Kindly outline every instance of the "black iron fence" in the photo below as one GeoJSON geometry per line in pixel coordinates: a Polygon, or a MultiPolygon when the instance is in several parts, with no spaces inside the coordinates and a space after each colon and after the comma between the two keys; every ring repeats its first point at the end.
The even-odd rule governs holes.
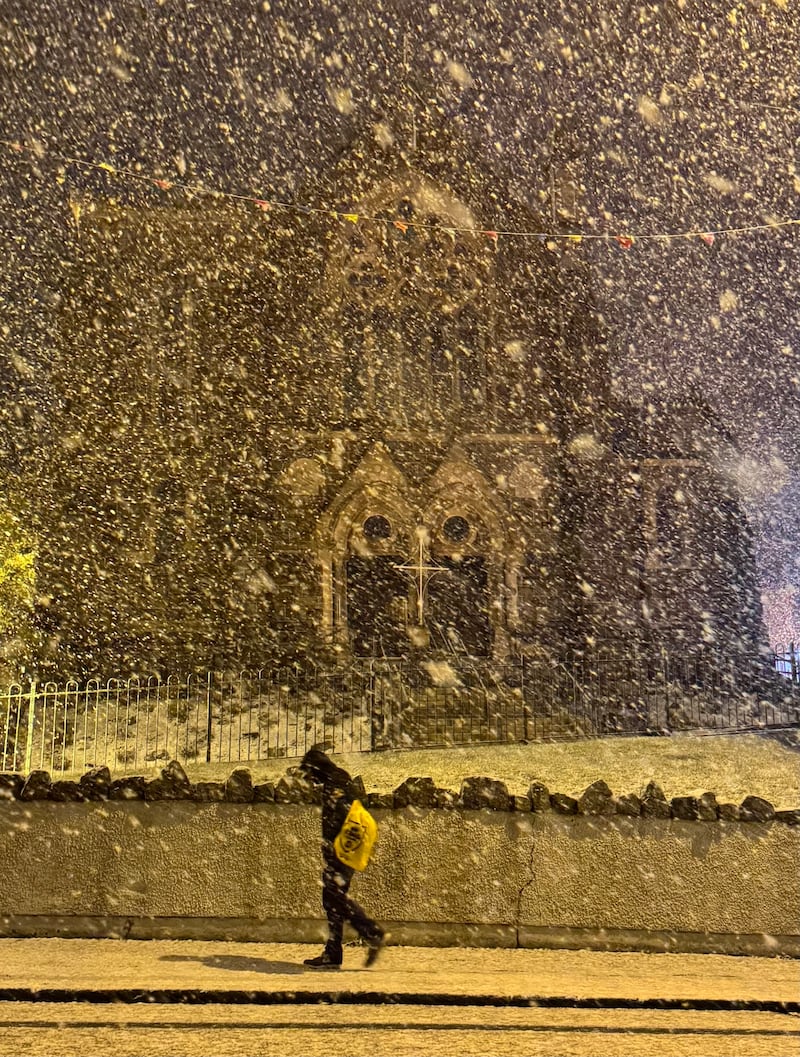
{"type": "Polygon", "coordinates": [[[776,655],[772,664],[735,665],[705,654],[676,658],[661,654],[586,653],[559,659],[543,656],[498,663],[451,657],[418,662],[371,659],[333,669],[309,665],[267,670],[89,681],[84,684],[33,683],[0,691],[0,767],[5,771],[75,772],[103,764],[118,772],[140,771],[173,758],[186,761],[254,762],[275,757],[300,757],[312,744],[323,744],[335,752],[519,742],[626,734],[659,735],[681,730],[744,731],[800,725],[800,690],[796,650],[776,655]]]}
{"type": "Polygon", "coordinates": [[[800,684],[800,644],[791,643],[773,647],[772,658],[773,665],[776,671],[796,684],[800,684]]]}

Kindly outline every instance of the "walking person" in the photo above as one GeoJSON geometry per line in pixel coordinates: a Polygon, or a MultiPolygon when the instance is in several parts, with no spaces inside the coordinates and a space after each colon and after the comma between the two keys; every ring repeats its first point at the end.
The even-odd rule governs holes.
{"type": "Polygon", "coordinates": [[[369,946],[364,966],[369,967],[375,962],[385,941],[385,931],[347,894],[355,870],[337,856],[334,844],[340,834],[358,793],[348,772],[338,766],[320,749],[313,747],[304,756],[297,770],[308,781],[322,788],[322,852],[324,863],[322,875],[322,903],[328,920],[329,936],[322,954],[304,961],[305,965],[315,969],[340,969],[343,958],[342,936],[344,922],[348,921],[369,946]]]}

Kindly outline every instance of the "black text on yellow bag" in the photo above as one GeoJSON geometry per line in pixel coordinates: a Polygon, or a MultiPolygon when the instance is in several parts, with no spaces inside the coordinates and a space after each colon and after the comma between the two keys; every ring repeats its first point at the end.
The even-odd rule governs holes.
{"type": "Polygon", "coordinates": [[[339,860],[357,871],[363,871],[367,866],[377,839],[378,829],[376,821],[359,800],[354,800],[340,831],[334,841],[334,849],[339,860]]]}

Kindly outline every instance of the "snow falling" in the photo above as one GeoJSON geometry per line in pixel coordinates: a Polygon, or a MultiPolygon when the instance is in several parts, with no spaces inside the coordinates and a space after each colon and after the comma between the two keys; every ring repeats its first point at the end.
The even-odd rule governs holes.
{"type": "MultiPolygon", "coordinates": [[[[588,614],[615,594],[602,580],[604,549],[628,546],[617,581],[650,575],[655,545],[668,566],[697,522],[692,505],[707,484],[665,477],[649,507],[645,447],[624,451],[634,418],[658,432],[665,408],[686,435],[656,453],[662,464],[701,455],[717,483],[702,499],[714,512],[700,547],[731,585],[725,604],[698,600],[688,635],[701,643],[786,642],[798,638],[798,508],[797,191],[797,25],[783,2],[642,4],[612,12],[600,3],[530,4],[314,4],[107,4],[72,1],[46,22],[24,1],[5,5],[0,25],[6,101],[2,132],[2,442],[6,469],[1,608],[6,682],[32,672],[59,678],[340,658],[343,652],[513,653],[573,616],[551,611],[559,592],[588,614]],[[558,506],[556,481],[540,454],[556,438],[590,513],[558,506]],[[349,487],[360,473],[379,502],[349,511],[349,541],[337,552],[349,487]],[[640,523],[593,536],[591,504],[598,519],[619,504],[636,506],[640,523]],[[451,498],[392,507],[381,488],[435,488],[451,498]],[[726,530],[733,502],[747,540],[720,558],[712,537],[726,530]],[[479,454],[466,432],[539,438],[479,454]],[[566,565],[537,528],[539,517],[552,534],[580,538],[566,565]],[[610,446],[627,464],[611,495],[600,495],[610,446]],[[386,613],[356,621],[368,595],[384,598],[386,613]],[[554,375],[555,349],[573,362],[571,377],[554,375]],[[479,614],[471,623],[452,615],[459,604],[479,614]],[[426,440],[401,454],[404,434],[426,440]]],[[[642,589],[616,630],[630,633],[673,604],[642,589]]],[[[597,628],[587,616],[576,633],[591,644],[597,628]]]]}

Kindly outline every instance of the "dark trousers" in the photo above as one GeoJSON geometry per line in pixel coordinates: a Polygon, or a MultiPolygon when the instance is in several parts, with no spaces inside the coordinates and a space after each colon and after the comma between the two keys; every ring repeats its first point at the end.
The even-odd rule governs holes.
{"type": "Polygon", "coordinates": [[[332,960],[342,962],[342,939],[344,922],[348,921],[362,938],[370,940],[381,935],[381,929],[347,893],[354,873],[353,869],[342,863],[331,849],[323,847],[324,866],[322,876],[322,903],[328,919],[329,937],[325,948],[328,955],[332,960]]]}

